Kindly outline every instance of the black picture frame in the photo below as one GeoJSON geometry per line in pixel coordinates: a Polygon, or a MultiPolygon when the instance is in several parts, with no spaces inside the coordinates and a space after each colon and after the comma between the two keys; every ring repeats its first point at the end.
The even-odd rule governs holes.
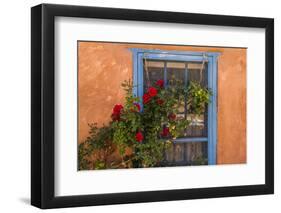
{"type": "Polygon", "coordinates": [[[178,200],[189,199],[210,198],[267,194],[274,194],[274,19],[266,18],[216,15],[170,12],[141,10],[119,9],[96,7],[42,4],[31,8],[31,204],[43,209],[50,208],[70,207],[114,204],[148,202],[178,200]],[[265,29],[266,34],[265,65],[265,87],[266,91],[265,122],[265,184],[257,185],[235,186],[230,186],[209,188],[187,189],[137,192],[104,194],[64,196],[57,197],[54,195],[55,183],[54,159],[55,107],[54,62],[55,56],[54,52],[55,48],[54,43],[54,21],[57,16],[107,19],[158,22],[209,25],[261,28],[265,29]]]}

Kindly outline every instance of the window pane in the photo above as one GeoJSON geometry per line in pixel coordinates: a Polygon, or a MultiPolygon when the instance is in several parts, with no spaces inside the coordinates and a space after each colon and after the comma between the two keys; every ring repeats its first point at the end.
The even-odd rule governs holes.
{"type": "Polygon", "coordinates": [[[167,149],[166,150],[165,155],[165,159],[163,163],[163,164],[171,166],[188,165],[207,165],[208,163],[208,159],[207,154],[208,156],[207,147],[207,142],[190,142],[188,143],[180,143],[176,144],[174,143],[167,149]]]}
{"type": "Polygon", "coordinates": [[[191,165],[204,165],[208,164],[207,159],[207,142],[203,142],[199,143],[190,143],[186,144],[186,152],[187,159],[186,159],[190,164],[191,165]]]}
{"type": "Polygon", "coordinates": [[[164,77],[164,61],[160,61],[144,60],[144,73],[143,71],[144,79],[144,90],[146,91],[149,86],[150,86],[158,80],[162,79],[163,81],[164,77]]]}
{"type": "MultiPolygon", "coordinates": [[[[166,67],[167,65],[167,85],[171,87],[175,82],[176,81],[183,85],[185,85],[187,84],[186,79],[187,81],[187,77],[186,64],[183,62],[167,62],[166,67]]],[[[186,119],[186,105],[185,101],[180,104],[178,109],[179,113],[177,114],[177,118],[180,119],[186,119]]]]}
{"type": "MultiPolygon", "coordinates": [[[[183,134],[182,137],[207,137],[208,135],[208,128],[207,123],[208,125],[207,118],[208,120],[207,109],[207,105],[203,114],[199,115],[189,114],[187,113],[186,119],[190,121],[192,123],[191,124],[186,130],[183,134]]],[[[208,76],[207,67],[208,67],[207,63],[197,62],[189,62],[187,63],[188,73],[188,82],[193,81],[199,83],[203,86],[207,87],[208,85],[208,76]]],[[[188,110],[189,106],[187,106],[188,110]]]]}
{"type": "Polygon", "coordinates": [[[183,84],[185,84],[185,63],[181,62],[167,62],[167,85],[169,85],[171,86],[175,80],[176,80],[182,83],[183,84]]]}
{"type": "Polygon", "coordinates": [[[208,64],[206,63],[204,63],[204,66],[202,62],[189,62],[187,66],[188,70],[188,80],[190,81],[194,81],[199,83],[203,86],[208,86],[208,80],[207,82],[208,76],[207,70],[208,64]]]}
{"type": "Polygon", "coordinates": [[[200,115],[187,114],[187,120],[190,120],[191,123],[184,133],[182,137],[207,137],[208,135],[208,129],[207,114],[207,110],[205,110],[205,113],[200,115]]]}

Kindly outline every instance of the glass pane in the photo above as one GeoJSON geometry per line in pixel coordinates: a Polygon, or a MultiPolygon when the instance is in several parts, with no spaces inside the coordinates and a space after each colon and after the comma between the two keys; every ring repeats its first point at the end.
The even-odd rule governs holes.
{"type": "MultiPolygon", "coordinates": [[[[167,85],[171,87],[175,82],[179,82],[181,84],[186,85],[187,81],[186,83],[187,78],[186,65],[184,62],[167,62],[166,67],[167,65],[167,85]]],[[[185,117],[186,111],[186,103],[184,102],[182,103],[181,103],[178,109],[179,110],[179,114],[177,116],[178,119],[186,119],[186,115],[185,117]]]]}
{"type": "Polygon", "coordinates": [[[171,86],[175,80],[176,80],[182,83],[183,84],[185,84],[185,63],[181,62],[167,62],[167,85],[169,85],[171,86]]]}
{"type": "Polygon", "coordinates": [[[187,143],[179,143],[177,144],[173,143],[165,152],[165,159],[163,163],[163,164],[171,166],[195,165],[207,165],[208,161],[207,142],[189,142],[187,143]]]}
{"type": "Polygon", "coordinates": [[[199,83],[203,86],[208,86],[208,80],[207,82],[208,76],[207,70],[208,64],[206,63],[204,63],[204,66],[202,62],[188,62],[187,66],[188,70],[188,80],[190,81],[194,81],[199,83]]]}
{"type": "Polygon", "coordinates": [[[207,142],[203,142],[199,143],[187,143],[186,146],[186,160],[189,164],[190,165],[204,165],[208,164],[207,151],[207,142]]]}
{"type": "MultiPolygon", "coordinates": [[[[208,128],[207,123],[208,125],[207,118],[208,120],[207,106],[204,113],[200,115],[188,114],[187,112],[187,118],[191,123],[191,125],[187,128],[182,137],[207,137],[208,135],[208,128]]],[[[188,62],[187,66],[188,70],[188,81],[193,81],[201,84],[202,86],[207,87],[208,85],[208,74],[207,69],[208,65],[207,63],[197,62],[188,62]]],[[[189,106],[187,106],[188,110],[189,106]]]]}
{"type": "Polygon", "coordinates": [[[207,110],[205,110],[205,113],[200,115],[188,114],[187,115],[187,121],[188,119],[191,123],[184,133],[182,137],[207,137],[208,135],[208,129],[207,114],[207,110]]]}
{"type": "Polygon", "coordinates": [[[144,90],[146,91],[148,87],[153,85],[157,80],[164,79],[164,61],[160,61],[144,60],[144,73],[143,71],[144,79],[144,90]]]}

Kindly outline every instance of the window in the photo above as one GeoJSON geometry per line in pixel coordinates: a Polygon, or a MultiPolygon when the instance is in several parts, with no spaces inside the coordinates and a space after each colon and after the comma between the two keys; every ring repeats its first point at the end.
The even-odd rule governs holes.
{"type": "Polygon", "coordinates": [[[173,141],[173,145],[163,153],[164,157],[163,164],[172,166],[202,164],[216,164],[216,142],[217,118],[216,113],[217,79],[217,61],[218,53],[166,51],[138,49],[132,49],[134,62],[134,84],[137,85],[134,89],[134,95],[141,97],[146,89],[154,82],[163,78],[165,87],[170,87],[169,82],[173,79],[181,80],[182,84],[188,85],[190,81],[200,82],[201,86],[206,86],[211,89],[213,94],[211,99],[211,103],[206,106],[205,112],[201,115],[194,118],[194,115],[188,113],[189,107],[186,100],[184,105],[177,116],[181,116],[191,121],[191,125],[183,132],[181,136],[173,141]]]}

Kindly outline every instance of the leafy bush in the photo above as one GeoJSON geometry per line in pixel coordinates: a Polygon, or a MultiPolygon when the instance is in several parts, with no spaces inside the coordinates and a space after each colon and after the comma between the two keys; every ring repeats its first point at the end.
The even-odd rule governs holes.
{"type": "Polygon", "coordinates": [[[202,87],[199,83],[195,82],[190,82],[187,93],[187,98],[189,106],[189,113],[199,115],[204,113],[205,107],[210,101],[210,98],[212,94],[212,92],[206,88],[202,87]]]}
{"type": "Polygon", "coordinates": [[[196,114],[200,114],[204,109],[205,105],[210,101],[211,92],[206,88],[201,87],[200,84],[191,82],[189,87],[184,86],[181,82],[174,80],[169,81],[169,87],[165,88],[163,80],[159,80],[149,87],[141,100],[133,95],[133,86],[131,81],[125,81],[122,86],[126,92],[125,102],[124,106],[119,104],[115,105],[111,116],[112,120],[108,125],[98,128],[96,124],[91,124],[88,138],[79,145],[79,169],[96,169],[113,168],[148,167],[159,166],[164,156],[164,150],[171,144],[173,139],[177,138],[189,125],[191,122],[183,118],[177,117],[180,108],[187,102],[190,107],[190,111],[196,114]],[[112,162],[108,159],[117,149],[120,156],[120,162],[116,161],[112,162]]]}

